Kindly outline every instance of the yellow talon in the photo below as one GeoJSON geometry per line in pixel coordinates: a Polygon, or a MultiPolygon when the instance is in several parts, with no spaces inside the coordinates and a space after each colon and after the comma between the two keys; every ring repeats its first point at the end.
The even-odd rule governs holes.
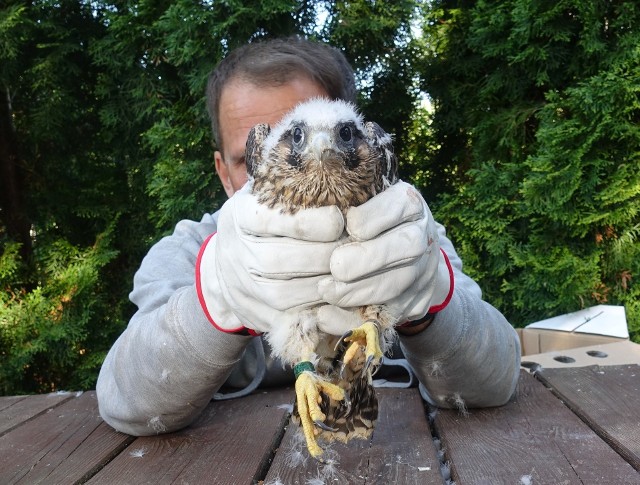
{"type": "Polygon", "coordinates": [[[322,412],[319,405],[322,400],[320,394],[320,390],[333,400],[343,400],[346,396],[344,390],[338,386],[322,380],[310,371],[303,371],[297,378],[295,384],[296,396],[298,411],[300,417],[300,421],[306,441],[309,452],[315,459],[323,453],[323,451],[316,441],[315,436],[318,431],[315,427],[315,424],[328,430],[332,430],[324,425],[324,421],[326,417],[322,412]]]}
{"type": "Polygon", "coordinates": [[[376,364],[380,361],[383,355],[380,345],[379,333],[379,329],[374,320],[368,320],[363,324],[347,333],[342,339],[346,342],[353,342],[344,354],[343,363],[347,365],[356,354],[360,346],[365,346],[365,354],[368,364],[372,362],[376,364]]]}

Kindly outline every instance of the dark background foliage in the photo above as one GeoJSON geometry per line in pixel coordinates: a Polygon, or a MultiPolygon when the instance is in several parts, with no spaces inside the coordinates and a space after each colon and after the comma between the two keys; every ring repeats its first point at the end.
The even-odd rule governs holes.
{"type": "Polygon", "coordinates": [[[470,274],[480,282],[487,299],[503,311],[515,326],[600,303],[625,305],[632,335],[640,342],[639,266],[640,40],[640,7],[633,1],[396,1],[159,1],[7,0],[0,7],[0,299],[0,394],[94,387],[101,361],[135,309],[127,300],[134,272],[149,247],[183,218],[197,219],[221,206],[225,196],[213,171],[212,142],[203,98],[208,72],[231,48],[263,38],[299,34],[340,47],[357,71],[362,112],[395,135],[402,176],[418,186],[455,243],[470,274]]]}

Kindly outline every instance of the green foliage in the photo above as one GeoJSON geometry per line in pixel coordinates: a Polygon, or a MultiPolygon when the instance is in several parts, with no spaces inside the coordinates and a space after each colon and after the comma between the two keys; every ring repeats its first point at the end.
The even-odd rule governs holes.
{"type": "Polygon", "coordinates": [[[418,55],[418,46],[411,33],[411,25],[418,13],[417,2],[410,0],[388,2],[360,0],[347,2],[327,2],[328,21],[320,34],[321,39],[342,49],[355,70],[360,93],[359,106],[366,118],[375,120],[388,132],[394,135],[395,147],[401,161],[401,176],[408,177],[409,173],[404,170],[404,147],[409,134],[407,121],[411,115],[418,95],[416,82],[417,74],[412,62],[418,55]]]}
{"type": "Polygon", "coordinates": [[[501,308],[513,323],[521,324],[600,303],[625,304],[630,327],[636,339],[640,339],[637,277],[640,273],[638,225],[640,206],[640,52],[640,32],[634,28],[640,20],[640,5],[630,1],[598,2],[536,2],[513,0],[506,2],[436,2],[436,9],[424,29],[437,46],[438,56],[425,61],[425,88],[435,97],[436,109],[433,125],[436,141],[441,144],[436,158],[451,173],[467,173],[466,177],[450,178],[438,206],[438,215],[448,227],[470,273],[478,278],[489,300],[501,308]]]}
{"type": "Polygon", "coordinates": [[[105,353],[96,343],[113,338],[120,329],[111,317],[114,309],[100,277],[101,270],[115,257],[115,251],[109,249],[111,235],[110,231],[101,235],[94,247],[80,248],[60,237],[39,246],[34,255],[34,267],[27,272],[19,256],[18,245],[14,243],[6,244],[0,262],[0,284],[2,288],[0,316],[0,393],[45,392],[58,389],[61,382],[73,389],[84,388],[95,385],[95,377],[105,353]],[[38,280],[31,290],[26,289],[23,278],[36,276],[38,280]]]}
{"type": "Polygon", "coordinates": [[[363,113],[394,134],[403,177],[418,185],[455,242],[470,274],[479,280],[487,297],[517,325],[599,302],[624,304],[632,331],[640,340],[639,236],[639,153],[640,7],[634,2],[527,1],[312,1],[292,0],[168,1],[7,0],[0,7],[0,281],[0,393],[17,393],[93,387],[101,360],[134,311],[127,299],[133,274],[150,245],[184,218],[196,219],[219,208],[225,197],[214,171],[204,91],[209,71],[234,47],[267,37],[301,34],[339,46],[355,67],[363,113]],[[422,103],[427,92],[434,110],[422,103]],[[415,36],[422,20],[423,36],[415,36]]]}
{"type": "Polygon", "coordinates": [[[0,6],[0,182],[0,239],[3,247],[0,265],[3,305],[0,315],[2,368],[0,378],[0,392],[11,393],[94,387],[101,360],[134,311],[127,299],[133,275],[149,246],[185,218],[200,219],[203,213],[216,210],[226,198],[214,173],[212,144],[204,99],[208,73],[231,48],[262,38],[298,34],[334,42],[356,64],[367,110],[397,134],[400,143],[415,93],[405,37],[413,10],[413,2],[311,2],[296,0],[197,2],[189,0],[133,1],[39,0],[29,3],[11,0],[0,6]],[[389,95],[399,100],[394,109],[385,109],[389,95]]]}
{"type": "Polygon", "coordinates": [[[423,195],[430,206],[435,207],[437,199],[433,187],[437,180],[437,169],[431,161],[435,156],[439,148],[434,141],[435,134],[431,124],[433,115],[428,98],[416,103],[411,116],[405,125],[406,132],[404,150],[400,157],[402,173],[401,178],[422,189],[423,195]]]}
{"type": "Polygon", "coordinates": [[[120,166],[111,153],[98,114],[102,106],[95,94],[95,82],[99,72],[94,66],[88,47],[105,32],[105,26],[89,5],[74,1],[41,1],[28,3],[6,1],[0,10],[0,35],[3,47],[0,60],[0,166],[2,177],[0,227],[2,254],[0,262],[0,282],[2,305],[0,312],[0,392],[7,393],[46,391],[58,388],[90,387],[94,385],[100,362],[113,338],[123,329],[126,288],[118,278],[132,273],[126,269],[127,255],[122,253],[124,238],[116,233],[119,212],[127,207],[125,178],[120,166]]]}

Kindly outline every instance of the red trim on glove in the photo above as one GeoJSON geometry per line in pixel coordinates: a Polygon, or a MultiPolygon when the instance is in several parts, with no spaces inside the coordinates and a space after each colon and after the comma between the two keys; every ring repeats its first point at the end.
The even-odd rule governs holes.
{"type": "Polygon", "coordinates": [[[447,255],[444,250],[440,248],[445,260],[449,274],[450,285],[448,294],[443,302],[437,305],[431,306],[423,318],[406,322],[396,326],[400,328],[409,328],[421,325],[435,317],[436,313],[444,309],[452,299],[454,287],[454,276],[451,264],[447,255]]]}
{"type": "Polygon", "coordinates": [[[205,315],[210,322],[216,329],[225,333],[256,336],[261,335],[254,330],[243,326],[232,329],[226,329],[219,326],[213,319],[208,310],[203,293],[201,281],[201,259],[208,244],[213,237],[218,232],[215,232],[206,238],[200,249],[197,257],[195,271],[197,297],[205,315]]]}
{"type": "Polygon", "coordinates": [[[431,314],[436,313],[444,309],[448,305],[452,298],[454,289],[454,275],[452,267],[448,257],[444,250],[441,247],[440,250],[442,252],[449,274],[450,285],[448,294],[443,302],[437,305],[430,307],[427,313],[431,314]]]}

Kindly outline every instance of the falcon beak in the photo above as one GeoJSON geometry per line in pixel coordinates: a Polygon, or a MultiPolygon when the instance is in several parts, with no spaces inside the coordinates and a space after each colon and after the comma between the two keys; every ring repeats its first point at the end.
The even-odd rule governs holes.
{"type": "Polygon", "coordinates": [[[323,165],[331,164],[340,160],[339,155],[335,148],[329,135],[325,132],[319,132],[314,134],[310,144],[310,148],[313,154],[315,159],[319,161],[323,165]]]}

